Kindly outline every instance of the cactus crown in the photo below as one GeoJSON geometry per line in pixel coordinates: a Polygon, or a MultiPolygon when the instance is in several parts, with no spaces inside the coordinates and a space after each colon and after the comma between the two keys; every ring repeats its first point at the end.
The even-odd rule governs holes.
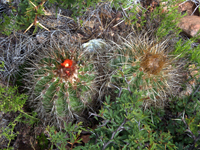
{"type": "Polygon", "coordinates": [[[153,54],[148,52],[148,53],[144,55],[144,57],[141,61],[140,65],[143,71],[148,73],[149,74],[157,75],[160,71],[161,73],[162,68],[163,69],[166,62],[166,57],[160,54],[153,54]]]}
{"type": "Polygon", "coordinates": [[[72,85],[74,81],[74,80],[71,79],[75,79],[73,78],[77,77],[77,70],[78,68],[76,62],[70,59],[66,59],[58,68],[58,69],[54,71],[54,74],[59,77],[65,80],[65,82],[69,81],[72,85]]]}

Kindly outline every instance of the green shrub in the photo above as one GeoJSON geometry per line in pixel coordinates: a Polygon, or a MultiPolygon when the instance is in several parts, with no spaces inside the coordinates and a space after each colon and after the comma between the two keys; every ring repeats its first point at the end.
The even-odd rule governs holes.
{"type": "Polygon", "coordinates": [[[11,140],[15,140],[13,139],[17,136],[18,132],[16,134],[14,131],[16,125],[21,122],[29,124],[33,124],[38,120],[35,118],[35,114],[30,115],[25,112],[24,113],[23,107],[27,99],[27,95],[23,94],[19,94],[17,91],[17,87],[4,87],[0,85],[0,111],[4,113],[9,113],[13,112],[15,113],[20,112],[20,113],[15,119],[14,117],[14,121],[10,121],[8,125],[6,127],[2,127],[1,129],[0,138],[5,138],[8,140],[7,149],[12,149],[12,147],[10,147],[11,140]]]}
{"type": "Polygon", "coordinates": [[[199,89],[200,77],[197,83],[198,86],[193,89],[194,92],[190,95],[183,98],[173,98],[173,100],[169,103],[169,107],[165,108],[165,113],[161,113],[152,109],[152,111],[155,117],[153,119],[155,126],[152,126],[152,130],[153,129],[158,132],[162,131],[163,132],[169,131],[171,134],[173,138],[173,143],[179,148],[177,149],[189,150],[187,149],[193,150],[198,149],[200,144],[200,133],[199,135],[200,127],[199,125],[200,121],[200,94],[199,89]]]}
{"type": "Polygon", "coordinates": [[[17,86],[12,88],[12,87],[9,88],[0,86],[0,110],[6,113],[9,112],[13,111],[14,112],[19,111],[23,112],[22,108],[25,103],[27,99],[27,95],[23,94],[16,93],[17,89],[17,86]]]}
{"type": "Polygon", "coordinates": [[[121,90],[122,93],[120,97],[115,100],[117,101],[111,102],[108,96],[104,104],[104,108],[100,112],[99,117],[103,118],[104,120],[99,126],[98,128],[94,130],[92,136],[91,135],[92,140],[86,145],[85,149],[92,148],[96,148],[104,150],[105,149],[142,149],[140,150],[147,149],[166,149],[164,148],[172,149],[176,149],[176,147],[173,143],[172,137],[169,132],[160,132],[159,134],[152,129],[151,126],[154,126],[154,122],[152,120],[150,111],[146,110],[146,111],[142,110],[141,107],[142,103],[141,98],[142,93],[140,92],[134,91],[134,89],[131,89],[131,93],[127,90],[121,90]]]}
{"type": "Polygon", "coordinates": [[[82,123],[80,121],[78,124],[74,124],[70,123],[68,124],[64,123],[64,127],[62,131],[58,132],[56,131],[55,127],[50,127],[49,125],[46,129],[47,133],[48,133],[49,139],[51,142],[51,149],[52,149],[54,145],[58,147],[57,148],[61,150],[65,150],[67,145],[71,150],[76,144],[80,144],[82,140],[80,137],[80,135],[82,131],[86,131],[87,130],[81,127],[82,123]]]}

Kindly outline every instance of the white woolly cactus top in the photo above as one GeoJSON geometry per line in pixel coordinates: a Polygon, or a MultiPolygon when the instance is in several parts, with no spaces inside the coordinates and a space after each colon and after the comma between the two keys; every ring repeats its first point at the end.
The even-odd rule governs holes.
{"type": "Polygon", "coordinates": [[[104,40],[102,39],[93,39],[88,42],[83,44],[82,43],[82,47],[86,49],[84,50],[90,53],[97,53],[96,49],[97,50],[99,49],[103,49],[103,48],[106,44],[104,40]]]}

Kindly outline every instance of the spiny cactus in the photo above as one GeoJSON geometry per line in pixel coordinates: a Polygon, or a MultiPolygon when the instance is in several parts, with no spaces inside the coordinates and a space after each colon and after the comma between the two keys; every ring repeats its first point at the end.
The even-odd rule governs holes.
{"type": "Polygon", "coordinates": [[[150,37],[146,34],[144,35],[140,35],[133,33],[126,39],[122,39],[124,40],[122,45],[117,45],[116,49],[119,50],[114,54],[114,58],[111,63],[112,67],[116,68],[116,74],[112,78],[112,82],[114,83],[118,82],[118,86],[124,86],[123,82],[129,83],[129,86],[137,86],[136,88],[139,90],[146,91],[146,96],[145,94],[144,103],[145,107],[152,105],[160,107],[163,107],[166,103],[170,96],[177,96],[180,91],[182,87],[182,84],[184,80],[184,67],[185,65],[183,60],[178,59],[178,55],[177,57],[169,55],[169,52],[173,51],[172,45],[168,39],[163,41],[159,41],[154,37],[150,37]]]}
{"type": "Polygon", "coordinates": [[[98,87],[95,79],[97,74],[92,63],[86,60],[83,54],[80,49],[72,48],[65,49],[61,48],[54,49],[50,48],[48,52],[46,50],[42,55],[40,51],[40,59],[33,64],[33,68],[31,70],[27,75],[27,77],[31,77],[32,84],[28,85],[29,91],[31,95],[29,99],[30,103],[38,114],[44,123],[55,125],[62,127],[64,121],[72,121],[82,115],[84,110],[89,107],[91,111],[97,99],[97,95],[98,87]]]}

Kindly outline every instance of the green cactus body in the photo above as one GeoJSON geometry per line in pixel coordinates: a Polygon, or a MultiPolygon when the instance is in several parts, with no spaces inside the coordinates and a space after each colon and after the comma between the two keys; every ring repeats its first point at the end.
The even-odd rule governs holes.
{"type": "Polygon", "coordinates": [[[131,86],[135,87],[139,90],[145,91],[146,93],[144,100],[146,106],[154,105],[159,107],[163,107],[166,103],[167,99],[172,95],[177,96],[179,91],[182,87],[183,79],[184,64],[183,61],[179,61],[178,57],[168,55],[168,51],[172,51],[173,47],[168,47],[168,41],[156,42],[155,38],[150,40],[144,36],[135,36],[131,35],[120,47],[118,44],[114,59],[110,63],[112,68],[114,68],[116,73],[112,77],[112,83],[122,87],[127,87],[127,82],[131,86]]]}
{"type": "Polygon", "coordinates": [[[35,82],[33,91],[31,91],[32,97],[30,100],[31,106],[32,104],[41,119],[49,124],[61,126],[61,121],[73,121],[74,116],[81,116],[86,107],[92,107],[95,102],[94,99],[97,93],[97,87],[95,83],[96,72],[95,72],[93,64],[84,60],[84,57],[78,58],[68,55],[71,53],[67,50],[65,51],[63,50],[53,50],[44,56],[44,58],[40,59],[38,63],[33,66],[37,66],[37,68],[33,75],[34,82],[35,82]]]}

